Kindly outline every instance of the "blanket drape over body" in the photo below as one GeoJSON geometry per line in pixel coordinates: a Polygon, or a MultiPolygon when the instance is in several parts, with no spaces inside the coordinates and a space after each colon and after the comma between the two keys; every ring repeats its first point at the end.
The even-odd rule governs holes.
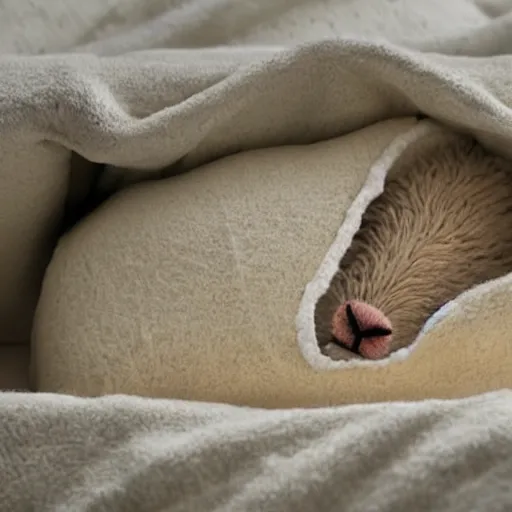
{"type": "Polygon", "coordinates": [[[349,243],[365,207],[382,189],[386,174],[405,151],[436,137],[473,136],[491,152],[512,157],[512,2],[504,0],[390,0],[322,1],[156,0],[60,1],[0,0],[0,241],[0,343],[32,344],[33,383],[39,391],[96,395],[122,393],[293,409],[282,411],[117,396],[85,399],[48,394],[0,394],[0,505],[7,510],[141,510],[325,510],[504,511],[510,509],[510,393],[505,391],[464,398],[511,385],[512,288],[510,275],[468,291],[456,300],[449,314],[418,340],[414,350],[385,364],[350,367],[321,358],[307,334],[312,292],[332,266],[331,249],[349,243]],[[113,197],[61,237],[64,217],[129,184],[146,179],[113,197]],[[307,410],[292,407],[394,400],[409,401],[307,410]],[[455,398],[423,402],[421,398],[455,398]]]}

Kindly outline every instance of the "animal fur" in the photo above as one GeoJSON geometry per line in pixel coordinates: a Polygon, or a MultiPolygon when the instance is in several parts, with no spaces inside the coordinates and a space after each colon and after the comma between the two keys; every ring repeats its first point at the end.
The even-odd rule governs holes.
{"type": "Polygon", "coordinates": [[[358,356],[332,343],[331,320],[335,309],[346,300],[353,299],[364,301],[380,309],[391,321],[393,328],[392,351],[410,345],[415,339],[426,320],[445,303],[469,288],[512,271],[512,165],[497,157],[489,155],[479,146],[469,141],[459,141],[439,146],[427,156],[420,157],[409,169],[388,179],[383,193],[371,203],[363,217],[361,227],[344,257],[327,293],[318,302],[315,315],[318,342],[323,353],[334,359],[350,359],[358,356]]]}

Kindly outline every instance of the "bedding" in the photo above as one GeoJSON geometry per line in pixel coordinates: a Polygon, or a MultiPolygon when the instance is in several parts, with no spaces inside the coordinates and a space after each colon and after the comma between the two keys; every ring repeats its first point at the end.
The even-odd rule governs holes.
{"type": "Polygon", "coordinates": [[[0,3],[1,137],[2,171],[0,240],[9,250],[2,253],[0,269],[0,340],[5,343],[28,343],[44,271],[61,232],[63,209],[91,195],[91,177],[101,172],[101,196],[124,185],[162,172],[177,173],[228,154],[250,149],[287,144],[304,144],[339,136],[387,118],[415,114],[420,111],[451,126],[473,133],[487,148],[508,156],[510,88],[508,84],[511,12],[507,2],[476,2],[469,0],[428,3],[418,1],[296,2],[173,1],[45,2],[4,0],[0,3]]]}
{"type": "MultiPolygon", "coordinates": [[[[109,389],[109,379],[116,380],[97,347],[122,360],[126,342],[144,353],[156,333],[140,330],[143,306],[151,312],[150,319],[161,320],[159,302],[142,304],[129,285],[148,293],[165,285],[165,255],[132,260],[121,253],[104,251],[100,260],[88,260],[87,234],[95,224],[110,238],[96,241],[108,248],[142,249],[144,243],[133,234],[144,221],[156,242],[174,222],[135,199],[156,198],[178,181],[139,185],[118,195],[70,230],[57,246],[66,209],[81,211],[85,198],[101,198],[130,183],[176,174],[208,163],[221,178],[250,161],[270,167],[293,153],[295,159],[347,157],[349,143],[372,134],[352,167],[340,166],[350,192],[335,208],[344,209],[353,197],[360,199],[353,217],[325,220],[327,233],[317,233],[325,256],[339,227],[356,230],[357,215],[380,189],[382,181],[369,179],[377,161],[386,172],[396,157],[433,136],[454,136],[439,124],[471,134],[490,150],[510,158],[512,5],[509,0],[399,1],[363,0],[350,1],[121,0],[62,1],[0,0],[0,156],[1,170],[0,337],[4,376],[18,388],[19,378],[10,379],[4,368],[16,369],[6,353],[24,356],[33,329],[34,381],[41,390],[98,394],[109,390],[126,394],[137,375],[118,364],[125,379],[109,389]],[[237,156],[238,160],[212,162],[235,152],[285,145],[294,146],[237,156]],[[125,272],[129,277],[122,295],[111,287],[125,272]],[[101,317],[108,322],[96,326],[98,339],[92,339],[88,329],[101,317]],[[120,334],[110,347],[103,344],[114,328],[120,334]],[[66,364],[83,378],[79,385],[65,369],[66,364]],[[421,111],[437,121],[418,121],[414,116],[421,111]],[[150,267],[162,281],[147,281],[150,267]],[[297,147],[317,142],[326,146],[297,147]],[[142,209],[129,212],[131,203],[142,209]]],[[[289,410],[267,410],[218,404],[118,395],[87,399],[52,393],[0,393],[0,505],[8,511],[42,510],[289,511],[293,510],[499,512],[512,509],[511,392],[504,389],[466,398],[389,402],[314,409],[292,408],[309,397],[300,390],[288,400],[289,410]]],[[[511,357],[509,340],[510,275],[465,293],[430,320],[416,354],[424,354],[441,326],[445,335],[464,318],[466,339],[487,328],[482,361],[500,360],[492,367],[469,365],[481,380],[458,374],[463,385],[450,395],[465,395],[507,386],[511,357]]],[[[324,372],[290,334],[287,347],[295,346],[294,358],[308,374],[324,372]]],[[[455,370],[439,356],[439,367],[422,370],[435,379],[455,370]]],[[[201,358],[217,357],[215,341],[205,332],[201,358]]],[[[200,194],[179,213],[186,217],[207,192],[197,184],[200,194]]],[[[312,282],[322,258],[309,269],[297,269],[312,282]]],[[[430,391],[435,395],[451,394],[448,386],[430,391]]],[[[338,179],[331,164],[323,172],[338,179]]],[[[186,391],[192,397],[195,380],[186,391]]],[[[382,397],[389,382],[381,382],[382,397]]]]}
{"type": "Polygon", "coordinates": [[[461,400],[371,404],[304,410],[259,410],[220,405],[118,396],[90,399],[44,394],[0,394],[0,505],[9,512],[54,511],[134,512],[151,510],[208,512],[215,511],[307,511],[382,512],[403,511],[426,512],[506,512],[512,508],[512,429],[512,393],[506,390],[461,400]]]}
{"type": "MultiPolygon", "coordinates": [[[[34,326],[33,361],[35,389],[92,396],[121,392],[152,397],[167,397],[265,407],[304,407],[363,402],[462,397],[511,386],[511,351],[506,332],[507,322],[467,313],[480,307],[482,288],[475,288],[458,299],[448,315],[411,345],[382,360],[334,361],[321,353],[315,331],[315,305],[326,289],[358,225],[362,211],[382,188],[387,172],[395,165],[410,167],[408,155],[423,151],[435,151],[439,141],[457,140],[461,137],[430,121],[405,118],[380,122],[338,138],[310,145],[257,150],[228,157],[170,179],[135,186],[120,193],[62,238],[47,271],[34,326]]],[[[502,315],[501,306],[494,306],[488,314],[502,315]]],[[[497,298],[500,289],[496,284],[492,295],[497,298]]]]}
{"type": "Polygon", "coordinates": [[[321,354],[314,337],[313,308],[358,225],[363,210],[382,189],[385,176],[399,157],[437,129],[448,137],[451,129],[473,136],[490,151],[510,157],[509,33],[500,31],[510,22],[508,12],[493,19],[473,2],[436,4],[423,11],[415,2],[360,2],[253,4],[239,9],[226,2],[176,4],[140,23],[47,56],[7,56],[2,59],[4,89],[11,91],[4,106],[7,134],[20,133],[4,151],[11,161],[5,171],[20,188],[10,187],[5,229],[13,247],[3,286],[19,300],[6,301],[6,334],[25,340],[31,325],[33,387],[41,391],[93,395],[124,393],[272,407],[314,406],[344,403],[462,397],[510,386],[509,303],[509,277],[490,282],[459,297],[448,315],[417,340],[413,350],[400,352],[382,363],[334,362],[321,354]],[[102,196],[134,182],[152,180],[119,193],[61,238],[55,251],[58,221],[69,198],[102,196]],[[15,196],[39,196],[39,210],[24,210],[15,196]],[[32,189],[19,179],[19,169],[36,178],[32,189]],[[76,180],[99,172],[96,186],[76,180]],[[361,19],[351,30],[339,20],[361,19]],[[382,16],[393,29],[393,38],[381,24],[382,16]],[[38,236],[18,237],[20,227],[38,236]],[[436,121],[417,121],[419,112],[436,121]],[[427,27],[428,36],[416,27],[416,22],[427,27]],[[333,22],[332,33],[323,28],[333,22]],[[234,19],[243,35],[233,28],[234,19]]]}

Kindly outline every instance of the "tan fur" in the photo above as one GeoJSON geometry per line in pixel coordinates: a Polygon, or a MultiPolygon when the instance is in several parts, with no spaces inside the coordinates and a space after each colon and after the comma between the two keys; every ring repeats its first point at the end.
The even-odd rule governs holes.
{"type": "Polygon", "coordinates": [[[364,215],[361,226],[344,258],[329,290],[318,302],[315,317],[318,341],[322,351],[334,359],[350,359],[357,356],[331,343],[330,322],[334,309],[346,299],[359,299],[378,307],[388,316],[393,325],[393,351],[411,344],[427,319],[441,306],[472,286],[512,271],[512,165],[498,158],[486,154],[482,148],[466,141],[438,147],[430,156],[419,159],[411,168],[388,179],[383,194],[373,201],[364,215]]]}

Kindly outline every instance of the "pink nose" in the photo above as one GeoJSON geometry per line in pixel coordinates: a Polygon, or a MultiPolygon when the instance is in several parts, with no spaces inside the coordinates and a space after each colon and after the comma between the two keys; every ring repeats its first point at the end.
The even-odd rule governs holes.
{"type": "Polygon", "coordinates": [[[391,323],[387,317],[378,309],[364,302],[354,300],[350,300],[342,304],[335,312],[332,319],[332,333],[335,339],[340,345],[345,347],[367,359],[380,359],[388,356],[391,350],[392,332],[391,323]]]}

